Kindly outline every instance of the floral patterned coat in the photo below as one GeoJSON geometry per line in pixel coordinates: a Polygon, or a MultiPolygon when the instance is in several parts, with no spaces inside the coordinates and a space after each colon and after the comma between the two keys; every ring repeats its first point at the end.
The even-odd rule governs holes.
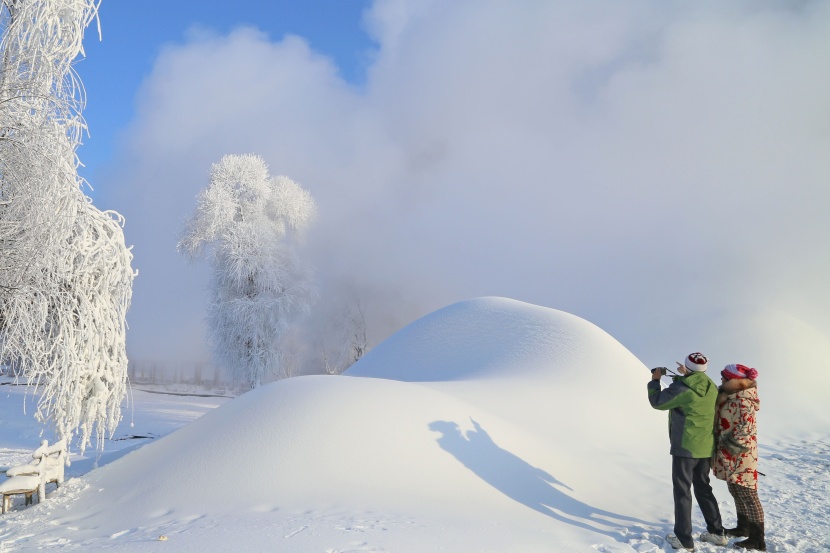
{"type": "Polygon", "coordinates": [[[757,465],[758,461],[756,412],[761,408],[757,393],[756,382],[750,379],[727,380],[720,389],[717,402],[717,411],[715,427],[716,449],[713,465],[714,476],[719,479],[753,489],[757,489],[757,465]]]}

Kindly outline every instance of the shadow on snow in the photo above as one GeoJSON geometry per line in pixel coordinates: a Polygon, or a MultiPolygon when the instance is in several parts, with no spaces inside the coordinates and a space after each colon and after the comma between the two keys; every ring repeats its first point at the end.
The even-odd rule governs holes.
{"type": "Polygon", "coordinates": [[[623,531],[633,524],[653,524],[642,520],[597,508],[575,499],[560,489],[573,490],[543,470],[532,466],[515,455],[499,447],[476,421],[472,420],[475,429],[463,433],[458,424],[448,421],[436,421],[429,424],[429,429],[441,434],[437,441],[441,448],[454,456],[457,460],[483,480],[510,498],[538,512],[558,520],[587,530],[605,535],[622,542],[626,541],[623,531]]]}

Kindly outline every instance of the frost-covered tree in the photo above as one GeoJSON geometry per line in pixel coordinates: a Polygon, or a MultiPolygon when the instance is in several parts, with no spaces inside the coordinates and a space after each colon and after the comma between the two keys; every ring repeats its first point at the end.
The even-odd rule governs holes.
{"type": "Polygon", "coordinates": [[[188,221],[178,247],[181,253],[192,260],[207,257],[212,265],[211,298],[207,317],[209,337],[216,362],[236,379],[257,388],[268,377],[286,377],[287,373],[282,363],[282,341],[287,331],[300,315],[307,312],[315,295],[310,272],[298,255],[299,240],[315,215],[315,204],[310,194],[289,178],[282,176],[270,178],[263,159],[254,155],[228,155],[212,166],[209,184],[198,196],[196,211],[188,221]]]}
{"type": "Polygon", "coordinates": [[[80,81],[71,64],[82,52],[83,31],[97,14],[98,0],[0,0],[0,64],[0,275],[0,358],[14,363],[29,384],[35,386],[38,399],[37,419],[53,425],[58,438],[78,439],[82,451],[95,435],[101,448],[103,435],[112,433],[121,418],[120,406],[126,391],[127,360],[125,348],[126,312],[130,302],[134,273],[130,265],[133,257],[124,242],[121,215],[97,210],[83,191],[84,181],[78,176],[76,151],[85,128],[81,113],[85,99],[80,81]]]}
{"type": "Polygon", "coordinates": [[[363,357],[369,350],[365,312],[361,302],[358,298],[354,305],[347,304],[341,317],[332,317],[320,333],[318,347],[323,370],[328,374],[340,374],[363,357]]]}

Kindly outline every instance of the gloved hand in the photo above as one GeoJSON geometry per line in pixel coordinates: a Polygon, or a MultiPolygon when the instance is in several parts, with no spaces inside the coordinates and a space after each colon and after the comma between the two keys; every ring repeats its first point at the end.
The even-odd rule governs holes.
{"type": "Polygon", "coordinates": [[[720,435],[719,440],[719,447],[723,448],[733,455],[738,455],[749,450],[749,448],[738,443],[735,439],[732,432],[728,431],[720,435]]]}

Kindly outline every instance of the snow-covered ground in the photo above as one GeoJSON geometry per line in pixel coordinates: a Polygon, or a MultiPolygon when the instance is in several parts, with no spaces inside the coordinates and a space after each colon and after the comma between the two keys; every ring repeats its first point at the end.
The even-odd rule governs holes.
{"type": "MultiPolygon", "coordinates": [[[[116,437],[159,436],[108,441],[96,470],[93,458],[73,460],[66,485],[50,493],[47,501],[26,509],[18,501],[13,512],[0,519],[0,552],[60,549],[71,551],[268,551],[337,553],[354,552],[670,552],[662,537],[671,530],[672,508],[666,415],[650,409],[646,397],[647,368],[618,342],[591,323],[563,312],[500,298],[483,298],[452,305],[411,324],[387,340],[342,376],[307,376],[276,382],[234,399],[172,396],[134,391],[134,426],[128,410],[116,437]]],[[[824,404],[800,405],[817,415],[796,420],[785,433],[765,432],[764,420],[788,416],[784,405],[772,399],[780,390],[764,387],[764,375],[777,369],[760,366],[761,497],[767,512],[768,550],[780,552],[824,552],[830,550],[830,436],[824,404]]],[[[38,426],[22,412],[23,387],[0,386],[0,465],[21,462],[38,443],[38,426]]],[[[724,484],[714,483],[726,523],[734,523],[734,509],[724,484]]],[[[698,543],[697,551],[712,552],[722,549],[698,543]]],[[[712,377],[720,364],[736,360],[713,360],[712,377]]],[[[703,530],[702,518],[695,512],[696,531],[703,530]]]]}

